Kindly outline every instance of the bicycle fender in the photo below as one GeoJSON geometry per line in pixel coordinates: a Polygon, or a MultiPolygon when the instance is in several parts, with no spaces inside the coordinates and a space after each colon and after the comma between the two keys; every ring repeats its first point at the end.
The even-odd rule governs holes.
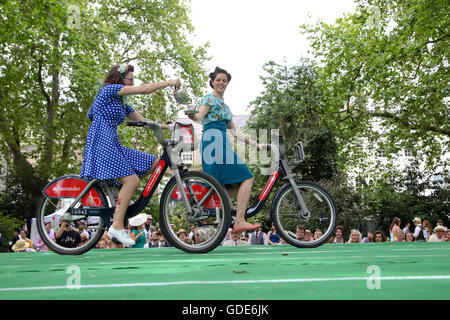
{"type": "MultiPolygon", "coordinates": [[[[42,191],[47,197],[52,198],[56,197],[61,198],[75,198],[82,192],[89,182],[89,180],[81,178],[75,175],[66,175],[57,178],[47,184],[42,191]]],[[[104,201],[105,197],[101,197],[95,188],[93,187],[81,200],[83,206],[97,206],[101,207],[104,206],[104,201]]]]}

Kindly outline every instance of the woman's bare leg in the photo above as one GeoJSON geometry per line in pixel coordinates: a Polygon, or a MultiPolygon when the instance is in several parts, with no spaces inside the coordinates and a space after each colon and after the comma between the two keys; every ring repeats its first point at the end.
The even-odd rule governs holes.
{"type": "Polygon", "coordinates": [[[123,178],[119,178],[122,184],[116,203],[116,205],[112,227],[117,230],[121,230],[124,229],[124,220],[127,209],[130,203],[132,198],[136,192],[136,191],[139,186],[140,180],[138,176],[135,174],[123,178]]]}
{"type": "Polygon", "coordinates": [[[239,188],[237,196],[237,202],[236,215],[235,226],[249,226],[252,224],[245,221],[245,213],[247,208],[251,193],[252,186],[254,181],[253,177],[249,179],[242,182],[239,188]]]}
{"type": "Polygon", "coordinates": [[[237,195],[239,190],[239,186],[238,188],[237,184],[231,184],[233,185],[229,185],[227,189],[226,189],[228,193],[231,198],[235,198],[237,195]]]}

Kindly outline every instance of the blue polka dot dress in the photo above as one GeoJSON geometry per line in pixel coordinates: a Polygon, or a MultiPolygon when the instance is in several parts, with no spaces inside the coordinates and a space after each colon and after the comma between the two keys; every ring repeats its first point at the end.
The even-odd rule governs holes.
{"type": "Polygon", "coordinates": [[[91,179],[95,178],[105,180],[113,179],[117,183],[117,178],[124,177],[131,175],[136,174],[140,177],[149,170],[156,158],[155,156],[136,150],[124,147],[119,140],[117,130],[117,126],[124,122],[127,115],[135,111],[130,105],[123,105],[122,100],[118,93],[124,86],[119,84],[111,84],[105,86],[100,92],[94,101],[92,106],[87,115],[92,120],[89,130],[86,141],[84,153],[84,158],[80,175],[83,178],[91,179]]]}

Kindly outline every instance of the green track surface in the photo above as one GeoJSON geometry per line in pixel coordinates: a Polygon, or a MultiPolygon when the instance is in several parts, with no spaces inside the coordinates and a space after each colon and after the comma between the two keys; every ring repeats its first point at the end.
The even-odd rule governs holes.
{"type": "Polygon", "coordinates": [[[450,265],[449,261],[450,243],[439,243],[400,243],[324,245],[314,249],[300,249],[288,245],[276,246],[257,246],[219,247],[208,254],[188,254],[174,248],[134,249],[94,249],[81,256],[64,256],[53,253],[0,253],[0,300],[20,299],[47,300],[81,299],[85,300],[98,299],[203,300],[300,300],[316,299],[400,300],[450,299],[450,265]]]}

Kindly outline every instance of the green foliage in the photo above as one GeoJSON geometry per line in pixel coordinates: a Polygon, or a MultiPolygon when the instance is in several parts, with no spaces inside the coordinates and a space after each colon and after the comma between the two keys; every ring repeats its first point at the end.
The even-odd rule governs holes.
{"type": "MultiPolygon", "coordinates": [[[[434,224],[438,218],[448,222],[448,187],[437,188],[430,183],[433,173],[439,172],[448,177],[448,164],[443,156],[448,150],[448,88],[443,87],[448,81],[448,44],[448,32],[448,18],[436,1],[402,1],[397,8],[393,5],[399,1],[359,1],[359,11],[339,19],[332,26],[319,21],[315,26],[301,26],[310,39],[315,61],[301,60],[299,64],[291,67],[270,62],[265,64],[262,79],[265,86],[264,92],[251,103],[251,117],[248,128],[257,129],[279,128],[286,141],[288,156],[292,156],[292,147],[300,139],[304,144],[307,162],[298,168],[302,178],[317,181],[329,191],[336,200],[339,214],[339,224],[344,226],[347,234],[355,227],[367,233],[369,227],[387,232],[395,216],[407,222],[418,216],[434,224]],[[412,150],[414,161],[404,170],[395,166],[395,160],[402,149],[412,150]],[[382,8],[378,28],[368,24],[369,12],[374,4],[382,8]],[[373,147],[386,153],[385,161],[368,157],[373,151],[373,147]],[[433,5],[437,6],[434,13],[424,12],[433,5]],[[401,15],[411,9],[413,18],[401,15]],[[414,17],[424,22],[425,26],[417,25],[414,17]],[[434,22],[431,16],[443,19],[434,22]]],[[[257,177],[252,197],[264,186],[266,179],[257,177]]],[[[261,221],[267,222],[268,211],[257,217],[261,221]]]]}
{"type": "Polygon", "coordinates": [[[333,127],[325,121],[326,105],[322,95],[322,88],[318,85],[315,68],[308,60],[302,60],[299,66],[288,67],[271,62],[266,63],[263,68],[266,74],[261,77],[265,86],[264,93],[255,99],[251,104],[250,120],[247,126],[251,129],[279,129],[285,143],[288,157],[293,157],[293,147],[298,141],[302,141],[304,147],[307,161],[299,170],[305,178],[318,181],[322,179],[331,179],[336,172],[338,163],[337,150],[333,127]]]}
{"type": "MultiPolygon", "coordinates": [[[[137,77],[145,83],[166,80],[178,77],[196,95],[201,95],[207,75],[202,62],[206,60],[206,46],[194,47],[188,43],[187,36],[194,31],[188,16],[189,10],[186,2],[174,0],[130,0],[108,1],[63,0],[27,1],[10,0],[2,1],[0,11],[0,151],[4,156],[10,169],[16,172],[18,181],[25,195],[37,201],[41,190],[50,179],[66,174],[79,172],[89,121],[85,115],[95,97],[98,81],[103,81],[112,65],[125,62],[135,65],[137,77]]],[[[174,104],[169,103],[172,92],[164,90],[154,94],[130,99],[134,108],[150,119],[164,122],[174,116],[178,110],[174,104]]],[[[139,131],[122,126],[119,133],[124,144],[141,148],[148,152],[157,153],[157,143],[150,133],[139,131]]]]}
{"type": "MultiPolygon", "coordinates": [[[[8,216],[15,217],[21,221],[25,221],[29,221],[34,215],[35,217],[36,207],[33,197],[32,197],[24,192],[24,188],[19,184],[17,177],[14,173],[10,173],[6,179],[5,190],[0,193],[0,216],[8,216]]],[[[22,222],[22,226],[24,223],[22,222]]]]}
{"type": "Polygon", "coordinates": [[[1,246],[0,248],[0,252],[5,251],[8,246],[9,242],[13,240],[13,236],[14,236],[13,232],[15,228],[21,227],[23,225],[23,221],[20,220],[15,217],[9,215],[5,215],[2,213],[0,213],[0,232],[3,236],[4,240],[3,245],[3,249],[1,246]]]}
{"type": "MultiPolygon", "coordinates": [[[[265,73],[261,78],[265,87],[263,93],[251,103],[250,119],[248,123],[248,129],[264,130],[278,129],[286,146],[286,156],[292,161],[294,156],[293,147],[298,141],[302,141],[306,157],[306,161],[296,169],[304,180],[329,181],[338,173],[338,162],[337,147],[333,127],[326,122],[324,116],[327,108],[317,81],[317,77],[313,63],[302,59],[299,65],[291,67],[277,64],[271,60],[263,66],[265,73]]],[[[256,199],[267,182],[268,176],[259,174],[261,168],[267,167],[260,163],[248,165],[255,178],[251,200],[256,199]]],[[[271,225],[269,220],[270,214],[270,202],[274,194],[268,198],[266,207],[257,215],[253,218],[252,222],[262,223],[263,230],[269,230],[271,225]]],[[[285,181],[279,181],[278,186],[282,185],[285,181]]]]}
{"type": "Polygon", "coordinates": [[[388,230],[393,218],[398,217],[402,219],[403,223],[410,222],[416,217],[428,220],[434,226],[437,220],[441,219],[446,223],[448,223],[450,208],[449,198],[450,190],[445,185],[442,187],[435,185],[431,182],[432,173],[430,171],[421,169],[417,161],[413,161],[405,170],[406,174],[397,176],[391,175],[387,175],[368,186],[362,186],[361,192],[366,216],[373,218],[378,228],[382,230],[388,230]]]}
{"type": "MultiPolygon", "coordinates": [[[[340,18],[332,25],[320,21],[315,24],[302,26],[303,33],[307,35],[316,61],[320,67],[317,71],[330,112],[328,117],[340,131],[342,142],[346,143],[363,138],[376,142],[382,133],[384,145],[394,153],[401,148],[421,150],[428,166],[443,165],[442,156],[449,148],[450,138],[448,97],[449,93],[448,80],[449,68],[448,64],[450,49],[448,41],[450,20],[446,1],[398,0],[387,1],[381,0],[357,0],[358,11],[340,18]]],[[[351,147],[348,154],[355,158],[360,155],[351,147]]]]}

